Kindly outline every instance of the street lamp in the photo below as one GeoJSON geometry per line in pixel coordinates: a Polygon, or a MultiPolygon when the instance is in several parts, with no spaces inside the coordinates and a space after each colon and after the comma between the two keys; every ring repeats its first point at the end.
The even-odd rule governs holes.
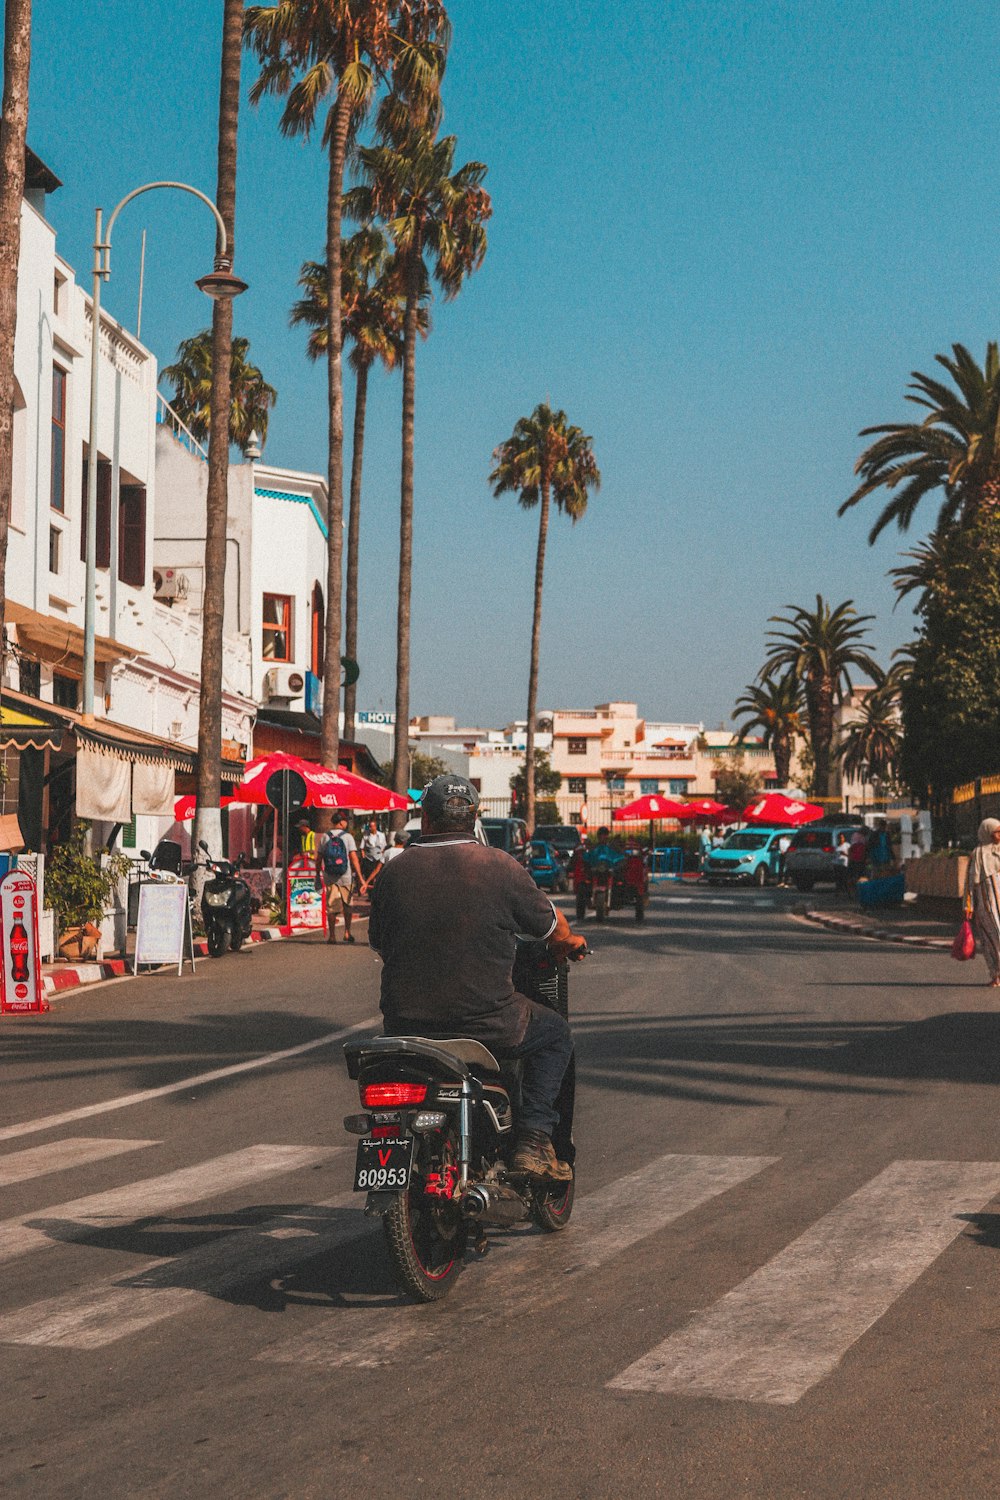
{"type": "Polygon", "coordinates": [[[213,271],[196,281],[196,285],[213,300],[231,300],[246,290],[248,285],[233,274],[226,227],[215,203],[198,189],[184,183],[161,181],[143,185],[126,195],[114,209],[103,232],[103,210],[96,209],[92,305],[92,350],[89,417],[88,500],[85,558],[86,566],[83,672],[83,715],[92,720],[94,712],[96,621],[97,474],[98,464],[98,392],[100,345],[101,282],[110,278],[111,233],[119,212],[133,199],[153,189],[172,188],[192,194],[208,206],[215,218],[217,227],[216,250],[213,271]]]}

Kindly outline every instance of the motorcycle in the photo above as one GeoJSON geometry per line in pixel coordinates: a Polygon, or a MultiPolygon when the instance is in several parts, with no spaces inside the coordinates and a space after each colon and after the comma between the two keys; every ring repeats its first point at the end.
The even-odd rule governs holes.
{"type": "Polygon", "coordinates": [[[611,912],[627,905],[632,905],[636,923],[642,923],[645,918],[649,887],[648,873],[641,850],[629,847],[623,859],[613,861],[603,858],[588,857],[582,848],[575,853],[571,871],[573,881],[577,920],[583,920],[592,905],[596,921],[603,922],[611,912]]]}
{"type": "MultiPolygon", "coordinates": [[[[516,1062],[499,1063],[485,1045],[468,1037],[437,1041],[408,1036],[374,1038],[344,1044],[348,1075],[358,1082],[363,1112],[346,1116],[345,1130],[359,1136],[354,1189],[367,1192],[366,1216],[381,1217],[391,1264],[401,1288],[420,1303],[438,1300],[448,1292],[464,1266],[468,1247],[480,1258],[490,1249],[485,1229],[534,1220],[546,1232],[561,1232],[571,1219],[575,1182],[548,1182],[510,1172],[515,1122],[520,1096],[521,1065],[516,1062]]],[[[517,991],[568,1016],[567,961],[553,959],[543,943],[520,944],[513,978],[517,991]]],[[[557,1157],[573,1166],[576,1151],[571,1137],[576,1067],[571,1059],[557,1102],[559,1122],[552,1138],[557,1157]]]]}
{"type": "Polygon", "coordinates": [[[219,957],[228,949],[236,953],[252,933],[252,898],[250,888],[238,875],[242,865],[242,857],[234,863],[227,861],[213,861],[209,856],[208,846],[203,839],[198,845],[205,855],[205,867],[214,872],[214,877],[207,880],[202,893],[201,910],[206,931],[208,951],[212,957],[219,957]]]}

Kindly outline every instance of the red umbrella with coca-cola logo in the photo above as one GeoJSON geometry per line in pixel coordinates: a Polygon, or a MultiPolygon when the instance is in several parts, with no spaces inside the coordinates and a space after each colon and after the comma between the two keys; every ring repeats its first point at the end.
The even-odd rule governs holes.
{"type": "Polygon", "coordinates": [[[631,822],[669,820],[679,820],[684,816],[687,804],[670,798],[652,794],[648,794],[613,811],[612,817],[614,822],[631,822]]]}
{"type": "Polygon", "coordinates": [[[824,809],[818,805],[790,798],[781,793],[768,793],[748,805],[743,814],[746,823],[774,826],[798,826],[816,821],[824,817],[824,809]]]}
{"type": "Polygon", "coordinates": [[[393,792],[387,788],[340,768],[336,771],[282,751],[254,758],[248,763],[242,781],[235,791],[235,801],[264,805],[268,803],[267,784],[273,774],[286,770],[297,773],[306,785],[305,807],[342,808],[368,812],[404,811],[409,807],[408,799],[393,792]]]}
{"type": "Polygon", "coordinates": [[[736,821],[738,816],[732,809],[711,798],[690,799],[684,806],[682,821],[689,822],[725,822],[736,821]]]}

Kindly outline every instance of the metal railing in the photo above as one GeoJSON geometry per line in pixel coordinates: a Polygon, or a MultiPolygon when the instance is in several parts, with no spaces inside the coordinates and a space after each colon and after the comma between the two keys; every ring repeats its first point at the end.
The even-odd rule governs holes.
{"type": "Polygon", "coordinates": [[[157,425],[166,426],[181,445],[194,456],[207,463],[208,457],[207,451],[195,437],[177,413],[161,394],[157,391],[157,410],[156,417],[157,425]]]}

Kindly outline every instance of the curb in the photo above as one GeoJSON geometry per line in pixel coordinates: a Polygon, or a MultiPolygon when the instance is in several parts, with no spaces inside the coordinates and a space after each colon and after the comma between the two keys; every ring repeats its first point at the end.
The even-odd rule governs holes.
{"type": "Polygon", "coordinates": [[[946,938],[935,938],[909,935],[886,928],[874,928],[863,923],[817,911],[806,910],[802,914],[805,920],[844,935],[859,936],[873,940],[933,950],[950,952],[953,940],[946,938]]]}
{"type": "MultiPolygon", "coordinates": [[[[134,977],[130,961],[121,957],[90,963],[83,963],[70,967],[61,967],[43,975],[43,995],[48,996],[116,978],[134,977]]],[[[253,930],[249,939],[249,946],[286,939],[304,934],[294,934],[289,927],[271,927],[253,930]]],[[[207,943],[202,939],[194,943],[195,957],[208,957],[207,943]]]]}

